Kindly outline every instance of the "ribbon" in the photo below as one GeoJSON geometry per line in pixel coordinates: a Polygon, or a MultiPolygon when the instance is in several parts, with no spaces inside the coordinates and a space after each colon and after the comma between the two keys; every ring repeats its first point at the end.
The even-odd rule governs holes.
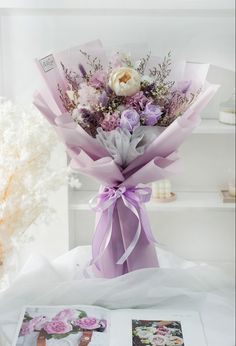
{"type": "Polygon", "coordinates": [[[120,186],[118,187],[105,187],[100,190],[99,194],[90,200],[90,206],[95,211],[101,213],[101,216],[97,224],[93,245],[93,255],[96,254],[93,259],[91,265],[94,264],[100,269],[97,263],[100,258],[102,257],[108,246],[111,240],[112,234],[113,214],[117,200],[121,198],[125,206],[134,214],[137,219],[138,223],[134,237],[122,256],[119,259],[116,264],[121,265],[125,263],[135,248],[140,238],[141,233],[143,229],[149,242],[152,243],[157,243],[152,233],[147,214],[142,204],[149,202],[152,190],[148,187],[130,187],[120,186]]]}

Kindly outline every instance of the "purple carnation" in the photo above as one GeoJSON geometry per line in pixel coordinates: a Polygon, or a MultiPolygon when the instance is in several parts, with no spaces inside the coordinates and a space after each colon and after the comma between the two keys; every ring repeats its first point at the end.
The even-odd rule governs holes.
{"type": "Polygon", "coordinates": [[[119,127],[120,123],[119,113],[114,113],[110,115],[106,115],[104,119],[101,124],[101,127],[106,131],[111,131],[119,127]]]}
{"type": "Polygon", "coordinates": [[[141,91],[130,97],[127,97],[127,105],[132,108],[136,110],[137,111],[142,111],[144,110],[146,105],[148,102],[148,98],[144,95],[143,91],[141,91]]]}
{"type": "Polygon", "coordinates": [[[145,109],[142,113],[142,118],[143,116],[146,125],[150,126],[154,126],[157,122],[159,118],[160,118],[162,113],[161,108],[157,105],[150,103],[148,103],[145,108],[145,109]]]}
{"type": "Polygon", "coordinates": [[[127,129],[131,132],[132,131],[140,125],[140,117],[136,110],[132,109],[127,109],[122,112],[120,122],[120,127],[123,129],[127,129]]]}

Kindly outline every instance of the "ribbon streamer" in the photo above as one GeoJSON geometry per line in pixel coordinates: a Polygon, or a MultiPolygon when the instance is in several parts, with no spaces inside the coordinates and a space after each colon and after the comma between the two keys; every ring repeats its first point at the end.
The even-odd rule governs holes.
{"type": "Polygon", "coordinates": [[[102,214],[97,224],[93,246],[93,254],[96,254],[93,259],[91,265],[95,264],[99,270],[98,260],[103,256],[111,240],[113,228],[112,230],[114,209],[118,199],[121,198],[125,206],[136,216],[138,223],[136,231],[132,241],[123,254],[115,264],[123,265],[127,260],[135,248],[140,238],[141,233],[143,229],[149,242],[152,243],[157,243],[152,233],[148,218],[145,210],[143,204],[148,202],[150,199],[152,190],[148,187],[129,187],[121,186],[117,187],[106,187],[102,188],[99,194],[89,201],[91,209],[102,214]]]}

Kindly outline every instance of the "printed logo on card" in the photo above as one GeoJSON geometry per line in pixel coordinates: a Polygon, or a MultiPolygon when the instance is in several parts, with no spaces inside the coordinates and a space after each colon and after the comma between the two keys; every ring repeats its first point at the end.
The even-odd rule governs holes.
{"type": "Polygon", "coordinates": [[[39,60],[40,63],[45,73],[48,72],[56,67],[56,65],[53,55],[51,55],[53,54],[49,55],[39,60]]]}

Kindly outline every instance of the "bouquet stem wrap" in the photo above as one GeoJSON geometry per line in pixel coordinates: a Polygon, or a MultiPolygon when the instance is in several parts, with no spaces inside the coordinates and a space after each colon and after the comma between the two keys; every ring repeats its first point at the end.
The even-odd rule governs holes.
{"type": "Polygon", "coordinates": [[[93,253],[93,258],[92,263],[100,273],[101,272],[108,278],[121,275],[145,267],[158,267],[158,261],[155,248],[155,240],[152,233],[144,204],[150,200],[151,196],[151,189],[148,187],[135,187],[118,186],[114,187],[109,187],[101,188],[100,193],[91,202],[91,206],[97,213],[97,223],[92,247],[93,253]]]}

